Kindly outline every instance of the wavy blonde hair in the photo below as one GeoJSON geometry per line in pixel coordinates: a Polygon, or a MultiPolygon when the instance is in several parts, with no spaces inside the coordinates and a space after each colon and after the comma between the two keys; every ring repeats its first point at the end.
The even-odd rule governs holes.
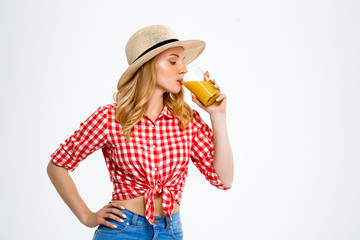
{"type": "MultiPolygon", "coordinates": [[[[156,67],[155,69],[156,56],[139,68],[132,78],[122,83],[118,86],[118,90],[114,95],[114,100],[116,104],[116,111],[115,120],[121,124],[123,132],[128,142],[132,135],[132,129],[142,118],[156,84],[156,67]]],[[[185,130],[193,117],[192,109],[190,107],[184,100],[184,91],[182,87],[178,94],[167,93],[169,92],[164,93],[163,99],[164,103],[173,114],[180,122],[180,129],[185,130]]]]}

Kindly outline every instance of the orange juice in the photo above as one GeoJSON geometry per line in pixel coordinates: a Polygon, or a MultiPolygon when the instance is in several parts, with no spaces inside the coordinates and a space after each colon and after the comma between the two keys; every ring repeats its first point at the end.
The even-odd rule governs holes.
{"type": "Polygon", "coordinates": [[[209,106],[210,105],[219,97],[220,93],[218,89],[214,87],[214,86],[211,82],[207,81],[183,81],[182,84],[186,86],[186,88],[190,90],[205,106],[209,106]]]}

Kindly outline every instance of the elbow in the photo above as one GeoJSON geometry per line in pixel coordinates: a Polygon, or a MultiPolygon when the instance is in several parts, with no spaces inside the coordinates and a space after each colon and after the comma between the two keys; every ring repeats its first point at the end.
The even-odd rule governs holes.
{"type": "Polygon", "coordinates": [[[225,189],[224,190],[230,189],[232,186],[233,181],[225,181],[227,182],[222,182],[223,186],[225,189]]]}
{"type": "Polygon", "coordinates": [[[233,181],[233,174],[225,173],[227,174],[218,175],[219,180],[220,180],[222,185],[224,189],[225,190],[230,189],[232,187],[233,181]]]}
{"type": "Polygon", "coordinates": [[[233,174],[227,174],[224,176],[219,176],[220,180],[222,184],[225,189],[226,191],[226,189],[230,189],[232,187],[233,181],[233,174]]]}

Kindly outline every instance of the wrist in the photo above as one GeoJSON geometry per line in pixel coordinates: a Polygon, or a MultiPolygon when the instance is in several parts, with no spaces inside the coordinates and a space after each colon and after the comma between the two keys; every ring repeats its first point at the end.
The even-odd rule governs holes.
{"type": "Polygon", "coordinates": [[[217,112],[219,111],[210,113],[210,119],[212,122],[217,121],[215,122],[220,121],[225,121],[226,119],[226,112],[217,112]]]}
{"type": "Polygon", "coordinates": [[[89,210],[88,210],[84,212],[80,214],[79,214],[78,218],[81,223],[87,226],[90,218],[91,214],[93,214],[93,212],[89,210]]]}

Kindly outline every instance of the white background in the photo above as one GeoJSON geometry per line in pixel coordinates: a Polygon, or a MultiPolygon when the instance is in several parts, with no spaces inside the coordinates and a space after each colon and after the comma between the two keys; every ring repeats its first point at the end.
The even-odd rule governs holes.
{"type": "MultiPolygon", "coordinates": [[[[127,66],[124,50],[128,38],[139,28],[152,24],[164,24],[172,27],[180,39],[203,39],[208,46],[196,62],[208,70],[228,96],[228,126],[235,162],[235,179],[231,191],[222,191],[211,187],[191,163],[182,203],[181,210],[185,239],[241,239],[245,240],[332,239],[360,239],[360,38],[360,2],[355,0],[249,1],[109,1],[1,0],[0,5],[0,60],[1,136],[0,213],[1,239],[91,239],[94,231],[82,225],[60,199],[46,174],[46,167],[51,153],[99,106],[111,103],[118,79],[127,66]]],[[[84,200],[92,210],[97,210],[110,200],[112,188],[101,152],[99,151],[87,158],[72,175],[84,200]]],[[[208,122],[208,116],[201,110],[202,115],[208,122]]]]}

